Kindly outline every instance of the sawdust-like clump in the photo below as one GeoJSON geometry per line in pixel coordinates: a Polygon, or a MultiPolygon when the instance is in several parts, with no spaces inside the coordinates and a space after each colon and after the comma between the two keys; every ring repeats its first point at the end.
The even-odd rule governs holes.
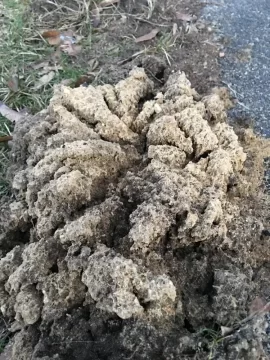
{"type": "MultiPolygon", "coordinates": [[[[201,360],[207,355],[207,346],[199,350],[198,339],[192,335],[196,329],[212,323],[222,326],[232,324],[247,313],[247,305],[253,290],[250,250],[242,250],[250,241],[246,236],[244,245],[232,236],[231,229],[236,217],[241,224],[241,202],[236,189],[247,182],[245,175],[245,163],[247,156],[234,131],[226,122],[226,102],[216,91],[202,99],[191,86],[184,73],[173,74],[161,92],[154,94],[153,85],[142,69],[133,69],[128,78],[115,85],[91,86],[72,89],[64,86],[58,87],[48,109],[17,124],[12,151],[13,165],[10,172],[15,199],[8,209],[13,218],[2,225],[0,271],[0,308],[3,315],[12,322],[12,330],[16,332],[13,359],[77,359],[94,359],[109,359],[131,358],[135,352],[138,359],[175,359],[189,351],[201,351],[201,360]],[[104,349],[104,340],[109,350],[104,349]],[[82,350],[80,343],[86,344],[82,350]]],[[[254,215],[249,223],[258,221],[254,215]]]]}

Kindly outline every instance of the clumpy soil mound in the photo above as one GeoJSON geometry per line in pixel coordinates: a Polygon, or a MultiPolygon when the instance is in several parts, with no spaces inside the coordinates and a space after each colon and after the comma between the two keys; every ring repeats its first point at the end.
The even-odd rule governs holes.
{"type": "Polygon", "coordinates": [[[226,108],[231,104],[223,89],[215,89],[210,95],[202,97],[192,88],[184,73],[177,73],[170,76],[161,93],[154,93],[153,84],[142,69],[136,67],[129,77],[115,85],[71,89],[63,86],[56,89],[48,109],[33,117],[25,118],[16,125],[12,150],[13,163],[10,172],[15,200],[1,209],[0,307],[2,314],[10,323],[15,334],[12,360],[123,359],[266,359],[266,322],[263,314],[241,324],[241,320],[248,316],[249,305],[256,296],[270,298],[269,259],[269,236],[266,230],[268,198],[258,187],[263,159],[258,150],[255,157],[251,149],[265,146],[248,130],[236,132],[226,123],[226,108]],[[235,327],[225,339],[218,339],[220,327],[235,327]],[[207,336],[215,331],[217,339],[207,336]]]}

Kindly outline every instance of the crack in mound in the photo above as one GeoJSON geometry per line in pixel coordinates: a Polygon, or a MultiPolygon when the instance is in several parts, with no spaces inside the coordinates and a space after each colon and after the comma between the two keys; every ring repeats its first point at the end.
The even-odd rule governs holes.
{"type": "MultiPolygon", "coordinates": [[[[134,69],[128,78],[115,85],[71,89],[63,86],[57,88],[48,109],[17,124],[15,131],[13,149],[12,183],[16,201],[9,206],[13,215],[1,238],[3,253],[0,263],[0,304],[2,314],[13,321],[12,329],[18,331],[13,349],[13,359],[119,359],[130,358],[136,353],[137,359],[175,359],[198,350],[199,339],[191,334],[205,324],[214,323],[218,326],[232,324],[239,314],[246,316],[246,305],[254,288],[252,281],[253,272],[247,249],[238,263],[242,240],[237,238],[234,247],[230,228],[235,220],[246,222],[241,216],[240,197],[230,190],[232,182],[245,186],[244,166],[247,156],[234,131],[226,122],[226,108],[229,99],[222,98],[217,91],[203,98],[196,93],[183,73],[174,74],[169,79],[163,93],[153,94],[153,85],[142,69],[134,69]],[[18,235],[27,232],[29,238],[7,245],[11,226],[18,235]],[[135,339],[140,334],[140,343],[135,339]],[[104,340],[109,350],[104,349],[104,340]]],[[[207,354],[207,345],[200,350],[202,360],[207,354]]],[[[254,216],[250,221],[251,228],[257,220],[254,216]]]]}

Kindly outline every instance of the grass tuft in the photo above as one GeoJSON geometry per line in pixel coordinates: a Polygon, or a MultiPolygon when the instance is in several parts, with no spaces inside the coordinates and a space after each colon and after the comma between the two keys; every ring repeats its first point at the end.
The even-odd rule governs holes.
{"type": "MultiPolygon", "coordinates": [[[[7,168],[8,168],[10,162],[9,161],[9,150],[6,143],[0,143],[0,198],[4,196],[6,196],[10,194],[10,188],[9,183],[6,177],[7,168]]],[[[3,136],[9,135],[11,134],[12,126],[10,122],[6,119],[4,117],[0,116],[0,137],[3,136]]]]}
{"type": "MultiPolygon", "coordinates": [[[[91,36],[89,16],[89,1],[83,0],[75,0],[70,8],[64,5],[65,1],[60,4],[57,1],[3,0],[0,5],[0,34],[1,38],[0,51],[0,100],[13,109],[18,111],[26,108],[31,113],[35,113],[45,108],[48,104],[53,92],[54,85],[59,83],[66,78],[74,82],[85,73],[85,68],[81,67],[78,63],[71,58],[62,53],[55,61],[55,48],[42,39],[41,34],[41,28],[46,29],[55,28],[56,22],[59,30],[70,29],[76,24],[80,23],[80,27],[75,27],[80,33],[84,31],[88,20],[88,36],[83,44],[84,47],[91,46],[91,36]],[[44,61],[54,65],[56,70],[53,80],[38,90],[35,90],[35,85],[41,76],[40,69],[35,70],[32,65],[44,61]],[[42,15],[35,15],[31,10],[39,4],[43,10],[42,15]],[[60,20],[57,24],[57,18],[60,20]]],[[[9,194],[9,190],[8,183],[5,176],[9,161],[9,150],[6,144],[0,142],[0,197],[9,194]]],[[[9,135],[11,130],[10,123],[4,118],[0,116],[0,136],[9,135]]],[[[40,11],[35,14],[41,14],[40,11]]]]}
{"type": "Polygon", "coordinates": [[[0,355],[3,352],[5,348],[9,341],[10,337],[10,333],[8,329],[7,325],[2,317],[1,319],[0,317],[0,355]]]}

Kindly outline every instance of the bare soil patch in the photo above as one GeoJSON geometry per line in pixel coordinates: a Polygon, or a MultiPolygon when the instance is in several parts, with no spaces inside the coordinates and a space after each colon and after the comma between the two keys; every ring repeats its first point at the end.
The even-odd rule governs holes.
{"type": "Polygon", "coordinates": [[[200,11],[203,4],[199,1],[178,1],[172,0],[164,1],[122,1],[106,8],[99,15],[99,27],[93,27],[89,34],[89,25],[96,21],[93,12],[95,6],[90,4],[87,15],[81,2],[67,1],[56,2],[61,10],[57,9],[57,5],[39,1],[34,1],[31,9],[35,14],[37,26],[62,28],[71,27],[82,35],[86,36],[92,45],[85,47],[78,57],[74,61],[87,70],[91,71],[92,60],[98,61],[99,66],[95,69],[95,73],[88,76],[86,70],[85,77],[87,83],[115,83],[126,77],[129,71],[135,66],[141,66],[145,68],[149,76],[156,81],[157,85],[163,84],[170,72],[179,70],[185,71],[192,83],[200,92],[205,93],[214,85],[218,84],[218,67],[217,60],[219,52],[218,45],[211,41],[213,28],[200,20],[200,11]],[[154,30],[159,31],[153,40],[136,43],[135,39],[149,33],[154,30]],[[179,15],[189,16],[195,20],[189,21],[179,19],[179,15]],[[149,56],[155,57],[149,61],[149,56]],[[155,63],[159,61],[159,66],[155,63]]]}

